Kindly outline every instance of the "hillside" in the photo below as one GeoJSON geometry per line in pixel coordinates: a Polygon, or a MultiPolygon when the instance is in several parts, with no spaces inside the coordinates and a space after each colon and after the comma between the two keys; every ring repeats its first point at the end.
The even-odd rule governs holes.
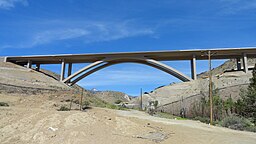
{"type": "Polygon", "coordinates": [[[47,70],[42,70],[39,72],[24,67],[9,63],[0,62],[0,94],[23,95],[47,95],[44,97],[54,97],[58,98],[58,100],[63,102],[72,100],[77,101],[79,100],[83,90],[83,95],[85,100],[89,102],[93,106],[103,106],[107,103],[113,103],[119,99],[123,101],[128,101],[125,94],[118,92],[102,92],[98,94],[84,89],[76,85],[70,87],[58,81],[59,75],[47,70]]]}
{"type": "MultiPolygon", "coordinates": [[[[185,108],[187,117],[192,115],[193,111],[193,106],[203,97],[208,98],[208,83],[207,72],[198,75],[199,78],[196,81],[178,83],[169,85],[159,88],[158,88],[151,92],[143,95],[143,107],[147,107],[149,101],[156,100],[158,101],[158,110],[163,112],[167,112],[176,115],[180,115],[181,108],[185,108]]],[[[239,98],[241,89],[245,89],[249,83],[249,79],[252,77],[251,70],[247,74],[242,71],[234,71],[231,69],[235,69],[235,60],[229,60],[213,70],[213,77],[214,89],[218,91],[219,95],[224,99],[231,97],[235,100],[239,98]]],[[[248,59],[248,63],[250,67],[253,67],[256,62],[256,59],[248,59]]],[[[132,101],[133,104],[139,105],[140,99],[137,98],[132,101]]]]}
{"type": "MultiPolygon", "coordinates": [[[[212,72],[213,75],[218,75],[223,73],[226,72],[230,71],[237,70],[236,64],[236,60],[234,59],[230,59],[232,60],[228,60],[221,65],[213,69],[212,72]]],[[[256,62],[256,59],[252,59],[250,58],[246,61],[248,61],[248,65],[249,69],[252,69],[254,66],[256,62]]],[[[204,72],[198,75],[199,78],[207,77],[208,75],[208,71],[207,71],[205,72],[204,72]]],[[[242,67],[241,69],[243,70],[243,66],[241,62],[241,67],[242,67]]],[[[242,60],[241,61],[242,63],[242,60]]]]}

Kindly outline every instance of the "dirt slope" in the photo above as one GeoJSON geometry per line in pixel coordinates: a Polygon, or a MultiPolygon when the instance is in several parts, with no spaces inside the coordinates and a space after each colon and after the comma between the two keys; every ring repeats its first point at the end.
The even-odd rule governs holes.
{"type": "Polygon", "coordinates": [[[83,94],[90,103],[95,106],[98,105],[104,105],[104,103],[113,103],[119,99],[123,101],[130,101],[129,97],[125,94],[120,92],[110,91],[104,91],[95,93],[84,89],[76,85],[70,87],[58,81],[59,79],[59,75],[50,71],[46,70],[41,70],[40,72],[17,65],[12,63],[8,63],[0,62],[0,93],[12,94],[29,95],[34,95],[36,94],[43,95],[45,94],[55,96],[62,96],[62,100],[79,99],[83,90],[83,94]]]}
{"type": "Polygon", "coordinates": [[[84,143],[93,144],[132,144],[152,144],[156,143],[167,144],[173,143],[188,144],[203,144],[207,143],[214,144],[242,144],[254,144],[256,140],[256,134],[254,133],[236,131],[224,128],[214,127],[194,121],[186,120],[176,120],[164,119],[150,116],[142,112],[136,111],[120,111],[98,108],[94,108],[90,109],[85,112],[77,111],[57,111],[52,108],[46,107],[46,103],[54,103],[54,101],[45,100],[43,103],[38,102],[36,97],[31,96],[29,102],[18,96],[5,96],[1,95],[1,100],[9,101],[11,105],[10,107],[0,107],[0,144],[35,144],[46,144],[44,143],[53,144],[57,143],[70,144],[80,144],[84,143]],[[37,101],[37,105],[29,105],[31,100],[37,101]]]}
{"type": "Polygon", "coordinates": [[[67,90],[70,88],[68,87],[62,83],[59,82],[50,77],[48,77],[43,74],[30,69],[25,68],[11,63],[8,63],[0,62],[0,81],[1,85],[7,85],[13,86],[13,85],[21,87],[25,87],[43,89],[54,89],[58,90],[59,89],[67,90]]]}
{"type": "MultiPolygon", "coordinates": [[[[147,107],[149,101],[156,100],[159,102],[158,106],[158,110],[174,114],[179,116],[181,108],[185,108],[187,116],[190,116],[192,112],[194,103],[199,101],[203,97],[208,97],[208,89],[209,79],[205,77],[207,76],[207,72],[200,74],[198,79],[194,81],[188,82],[183,82],[170,85],[166,86],[156,89],[150,93],[143,95],[143,107],[147,107]]],[[[251,69],[247,74],[242,71],[229,71],[235,68],[235,60],[229,60],[219,67],[215,68],[213,71],[213,77],[214,89],[218,89],[219,94],[224,100],[231,96],[235,100],[241,96],[239,94],[241,89],[245,89],[249,84],[249,80],[252,76],[251,69]]],[[[249,67],[253,67],[256,61],[256,59],[249,59],[249,67]]],[[[139,107],[140,99],[138,98],[132,101],[131,103],[135,104],[139,107]]]]}

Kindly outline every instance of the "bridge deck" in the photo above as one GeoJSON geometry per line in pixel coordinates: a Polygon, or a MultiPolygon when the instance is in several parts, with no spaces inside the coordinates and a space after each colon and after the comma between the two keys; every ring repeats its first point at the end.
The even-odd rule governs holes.
{"type": "Polygon", "coordinates": [[[86,54],[75,54],[53,55],[46,55],[24,56],[12,56],[8,57],[8,61],[13,62],[19,64],[26,64],[29,60],[33,62],[33,64],[58,64],[62,62],[62,60],[65,60],[65,62],[76,63],[89,63],[104,59],[104,58],[123,57],[143,57],[156,60],[159,61],[182,60],[190,60],[195,56],[197,60],[204,60],[209,58],[205,55],[203,55],[205,52],[210,50],[214,54],[211,59],[224,59],[241,58],[244,53],[246,54],[248,58],[252,57],[256,57],[256,47],[252,47],[250,48],[237,48],[215,49],[206,49],[188,50],[166,51],[158,51],[136,52],[132,52],[112,53],[108,53],[86,54]]]}

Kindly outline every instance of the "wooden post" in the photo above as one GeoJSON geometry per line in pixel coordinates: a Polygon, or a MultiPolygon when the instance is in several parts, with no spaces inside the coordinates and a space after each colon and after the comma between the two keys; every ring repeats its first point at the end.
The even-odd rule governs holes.
{"type": "Polygon", "coordinates": [[[140,95],[141,99],[140,102],[140,106],[141,112],[143,109],[143,105],[141,104],[143,104],[142,100],[143,102],[142,95],[142,87],[140,93],[141,97],[140,95]]]}
{"type": "Polygon", "coordinates": [[[211,51],[208,51],[208,55],[209,65],[209,92],[210,106],[210,125],[213,125],[213,104],[212,89],[212,73],[211,69],[212,71],[211,60],[211,51]]]}
{"type": "Polygon", "coordinates": [[[73,97],[70,102],[70,110],[71,110],[73,99],[73,97]]]}
{"type": "Polygon", "coordinates": [[[80,112],[82,109],[82,105],[83,93],[83,88],[82,90],[80,100],[80,112]]]}

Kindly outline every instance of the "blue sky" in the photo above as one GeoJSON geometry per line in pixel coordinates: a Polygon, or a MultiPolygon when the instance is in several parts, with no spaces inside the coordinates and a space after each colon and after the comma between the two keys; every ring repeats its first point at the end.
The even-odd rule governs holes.
{"type": "MultiPolygon", "coordinates": [[[[183,1],[173,0],[95,0],[53,0],[49,1],[43,0],[0,0],[0,56],[23,55],[83,53],[119,52],[136,51],[172,50],[189,49],[217,48],[226,47],[251,47],[256,45],[256,0],[187,0],[183,1]]],[[[116,90],[125,92],[132,95],[138,95],[141,87],[146,91],[151,91],[156,87],[178,81],[176,78],[160,71],[146,66],[135,64],[120,64],[108,68],[91,75],[78,83],[88,89],[95,88],[101,90],[116,90]]],[[[189,62],[183,61],[165,63],[183,72],[190,76],[189,62]]],[[[198,64],[197,71],[200,72],[207,70],[207,63],[201,60],[198,64]]],[[[42,67],[58,72],[61,70],[59,65],[44,66],[42,67]]],[[[73,72],[85,65],[75,65],[73,72]]],[[[213,61],[214,66],[218,65],[223,61],[213,61]]]]}

